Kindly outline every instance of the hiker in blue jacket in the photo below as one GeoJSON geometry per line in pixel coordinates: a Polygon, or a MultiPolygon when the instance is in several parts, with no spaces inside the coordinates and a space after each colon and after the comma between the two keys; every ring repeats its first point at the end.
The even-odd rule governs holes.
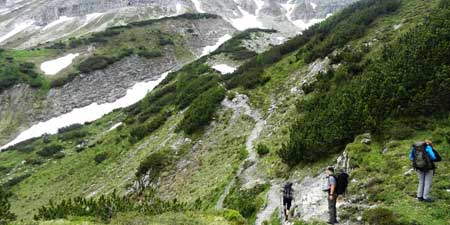
{"type": "Polygon", "coordinates": [[[436,168],[433,161],[436,161],[437,157],[433,149],[433,145],[430,139],[424,142],[420,142],[413,145],[410,151],[409,156],[410,160],[413,162],[413,166],[416,170],[418,174],[419,182],[417,196],[418,201],[431,202],[430,196],[429,196],[432,180],[433,175],[436,168]]]}

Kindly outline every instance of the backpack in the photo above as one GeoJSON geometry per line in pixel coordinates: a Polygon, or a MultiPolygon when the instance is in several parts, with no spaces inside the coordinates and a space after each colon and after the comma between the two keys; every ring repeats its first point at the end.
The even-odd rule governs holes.
{"type": "Polygon", "coordinates": [[[420,142],[413,145],[413,157],[414,155],[413,162],[413,168],[424,171],[425,170],[429,170],[434,169],[434,167],[429,155],[426,151],[426,147],[427,147],[426,143],[422,142],[420,142]]]}
{"type": "Polygon", "coordinates": [[[335,176],[336,182],[336,193],[337,195],[341,195],[345,194],[348,186],[349,175],[347,173],[343,172],[336,177],[335,176]]]}
{"type": "Polygon", "coordinates": [[[283,189],[283,198],[289,199],[293,199],[293,190],[291,185],[285,185],[283,189]]]}

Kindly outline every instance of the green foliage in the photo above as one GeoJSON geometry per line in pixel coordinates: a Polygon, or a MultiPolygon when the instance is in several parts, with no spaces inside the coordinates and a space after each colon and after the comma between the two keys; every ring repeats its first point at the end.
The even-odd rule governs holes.
{"type": "Polygon", "coordinates": [[[367,223],[373,225],[398,225],[400,224],[397,218],[391,210],[384,208],[373,208],[375,209],[370,209],[365,211],[363,214],[363,220],[367,223]]]}
{"type": "Polygon", "coordinates": [[[262,206],[261,202],[256,201],[257,196],[263,192],[268,188],[268,185],[258,185],[250,189],[246,190],[240,189],[238,184],[231,190],[231,192],[226,198],[224,202],[224,207],[231,209],[237,210],[245,218],[250,219],[255,216],[257,212],[262,206]]]}
{"type": "Polygon", "coordinates": [[[0,225],[6,225],[15,220],[17,216],[10,211],[11,206],[9,200],[12,194],[0,186],[0,225]]]}
{"type": "MultiPolygon", "coordinates": [[[[382,132],[387,119],[405,117],[415,118],[423,116],[430,117],[446,116],[450,108],[449,96],[450,74],[449,48],[450,32],[450,9],[438,9],[434,14],[427,17],[424,23],[418,25],[410,31],[405,33],[395,41],[386,45],[381,52],[379,57],[367,62],[363,70],[357,76],[340,83],[339,88],[328,88],[315,90],[315,97],[305,102],[302,108],[304,114],[291,128],[290,140],[283,146],[279,153],[284,162],[290,165],[294,165],[302,161],[307,162],[319,160],[321,156],[341,150],[358,134],[367,132],[376,133],[382,132]]],[[[401,130],[393,130],[393,134],[402,136],[398,138],[405,138],[400,132],[407,131],[403,134],[411,135],[411,129],[399,127],[401,130]]],[[[336,86],[335,79],[331,79],[327,82],[329,87],[336,86]]],[[[353,62],[343,62],[346,67],[353,62]]],[[[349,75],[349,70],[345,69],[344,73],[349,75]]]]}
{"type": "Polygon", "coordinates": [[[27,174],[20,175],[12,178],[7,181],[3,186],[7,188],[10,188],[18,184],[26,179],[32,175],[30,174],[27,173],[27,174]]]}
{"type": "Polygon", "coordinates": [[[257,148],[256,148],[258,155],[263,156],[269,153],[270,151],[268,147],[266,145],[262,144],[258,144],[257,148]]]}
{"type": "Polygon", "coordinates": [[[136,174],[135,174],[138,179],[147,174],[147,172],[150,172],[150,177],[152,180],[158,178],[160,173],[161,173],[170,162],[171,158],[168,151],[162,150],[151,154],[145,158],[145,160],[141,162],[137,170],[136,174]]]}
{"type": "Polygon", "coordinates": [[[38,154],[40,156],[45,157],[49,157],[53,155],[58,152],[62,151],[63,150],[63,146],[58,144],[51,144],[46,146],[41,150],[35,153],[38,154]]]}
{"type": "Polygon", "coordinates": [[[226,208],[223,212],[223,214],[224,218],[231,222],[232,222],[237,225],[243,225],[247,224],[245,219],[238,211],[227,209],[226,208]]]}
{"type": "Polygon", "coordinates": [[[88,73],[97,70],[103,69],[107,67],[109,65],[113,63],[118,60],[116,58],[112,58],[104,56],[91,56],[80,63],[78,67],[79,71],[83,73],[88,73]]]}
{"type": "Polygon", "coordinates": [[[53,153],[52,158],[57,159],[61,159],[65,157],[65,154],[62,152],[58,152],[54,154],[53,153]]]}
{"type": "Polygon", "coordinates": [[[159,51],[150,51],[146,49],[142,49],[144,50],[141,50],[137,53],[138,55],[139,56],[149,59],[160,57],[162,56],[162,53],[159,51]]]}
{"type": "Polygon", "coordinates": [[[193,101],[191,105],[185,113],[183,119],[177,127],[182,130],[187,134],[191,134],[200,129],[209,123],[213,117],[214,114],[225,96],[225,91],[223,87],[218,86],[218,87],[213,88],[206,92],[202,94],[197,98],[193,101]]]}
{"type": "Polygon", "coordinates": [[[131,128],[130,133],[131,139],[129,140],[133,143],[135,143],[147,136],[156,130],[165,123],[168,118],[170,117],[170,113],[168,112],[161,112],[156,116],[151,119],[145,123],[136,125],[131,128]]]}
{"type": "Polygon", "coordinates": [[[242,41],[245,40],[249,40],[252,38],[252,34],[258,34],[259,32],[270,33],[274,33],[277,31],[273,30],[271,30],[255,28],[253,29],[249,29],[242,32],[237,35],[234,36],[234,37],[223,44],[216,50],[212,53],[210,54],[214,55],[219,54],[223,54],[221,53],[228,55],[231,59],[236,60],[245,60],[250,58],[256,56],[256,52],[249,50],[242,45],[242,41]]]}
{"type": "Polygon", "coordinates": [[[61,128],[58,129],[58,133],[63,133],[72,131],[77,130],[78,130],[84,126],[81,124],[75,124],[61,128]]]}
{"type": "Polygon", "coordinates": [[[103,152],[98,154],[94,157],[94,161],[98,164],[102,163],[104,161],[108,158],[108,154],[105,152],[103,152]]]}
{"type": "Polygon", "coordinates": [[[44,163],[44,162],[41,158],[36,156],[31,156],[33,157],[30,157],[26,159],[25,160],[25,164],[30,165],[40,165],[44,163]]]}
{"type": "MultiPolygon", "coordinates": [[[[33,87],[40,88],[43,84],[43,77],[38,74],[35,70],[35,66],[33,63],[17,61],[14,57],[8,56],[3,52],[0,56],[0,94],[5,90],[10,88],[15,85],[19,83],[26,83],[33,87]]],[[[13,52],[7,51],[10,55],[13,52]]]]}
{"type": "Polygon", "coordinates": [[[159,39],[159,45],[163,46],[168,45],[174,45],[174,42],[169,38],[162,36],[160,36],[159,39]]]}
{"type": "Polygon", "coordinates": [[[67,200],[64,200],[58,204],[53,203],[53,201],[50,201],[47,206],[42,206],[34,217],[35,220],[49,220],[66,218],[70,216],[83,217],[92,217],[100,219],[105,222],[107,222],[114,216],[121,212],[141,211],[147,215],[156,215],[168,212],[181,212],[188,209],[188,205],[184,203],[180,203],[175,200],[173,201],[163,201],[153,194],[146,196],[140,203],[127,196],[119,196],[115,191],[109,195],[103,195],[96,199],[92,198],[88,199],[80,197],[67,200]]]}

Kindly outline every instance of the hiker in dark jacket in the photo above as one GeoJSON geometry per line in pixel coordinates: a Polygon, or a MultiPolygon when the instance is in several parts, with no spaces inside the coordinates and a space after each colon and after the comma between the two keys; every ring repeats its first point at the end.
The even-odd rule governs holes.
{"type": "Polygon", "coordinates": [[[284,211],[285,220],[287,221],[289,217],[289,211],[292,205],[292,202],[294,198],[293,193],[294,191],[292,187],[293,185],[293,183],[289,182],[287,182],[283,188],[282,190],[283,196],[283,213],[284,211]]]}
{"type": "Polygon", "coordinates": [[[429,196],[432,180],[433,175],[436,168],[434,162],[437,158],[434,150],[433,149],[433,144],[430,139],[424,142],[420,142],[413,145],[410,151],[409,158],[413,162],[413,166],[416,170],[418,174],[419,182],[418,186],[417,197],[418,201],[431,202],[430,196],[429,196]]]}
{"type": "Polygon", "coordinates": [[[329,219],[328,224],[333,224],[338,223],[337,219],[336,218],[336,209],[337,189],[337,181],[335,177],[334,176],[334,168],[332,167],[328,167],[326,172],[327,174],[327,183],[326,190],[328,194],[328,201],[329,219]]]}

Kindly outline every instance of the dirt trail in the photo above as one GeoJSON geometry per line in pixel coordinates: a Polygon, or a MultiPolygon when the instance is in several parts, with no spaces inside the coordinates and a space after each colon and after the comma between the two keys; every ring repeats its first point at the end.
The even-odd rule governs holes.
{"type": "Polygon", "coordinates": [[[233,115],[229,123],[234,123],[240,116],[245,115],[249,116],[255,121],[255,125],[250,134],[247,138],[246,142],[246,146],[248,153],[248,157],[241,163],[239,168],[234,178],[226,187],[224,191],[219,198],[216,204],[215,209],[222,209],[224,200],[236,182],[236,180],[242,176],[245,176],[244,180],[253,181],[260,180],[246,173],[246,170],[254,171],[256,165],[258,160],[257,154],[253,142],[258,139],[263,129],[266,122],[265,121],[257,110],[253,110],[250,106],[248,97],[246,95],[238,94],[233,100],[225,99],[222,103],[223,106],[229,108],[233,110],[233,115]],[[246,168],[249,163],[251,166],[246,168]]]}
{"type": "Polygon", "coordinates": [[[271,187],[267,195],[267,203],[265,207],[259,212],[258,211],[257,217],[255,223],[257,225],[261,225],[264,221],[269,220],[275,211],[278,210],[279,217],[281,217],[280,200],[281,202],[281,191],[282,185],[281,181],[272,181],[271,183],[271,187]]]}

